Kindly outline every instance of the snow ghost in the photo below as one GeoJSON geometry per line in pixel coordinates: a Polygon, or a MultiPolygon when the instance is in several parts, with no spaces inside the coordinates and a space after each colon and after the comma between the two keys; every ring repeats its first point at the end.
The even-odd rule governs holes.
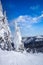
{"type": "Polygon", "coordinates": [[[8,22],[6,15],[6,13],[5,11],[3,15],[3,11],[1,1],[0,2],[0,45],[2,49],[3,47],[3,50],[6,46],[7,45],[7,48],[10,47],[9,50],[11,47],[11,41],[12,43],[11,38],[12,37],[11,33],[8,22]],[[7,43],[7,42],[8,42],[9,43],[7,43]]]}
{"type": "Polygon", "coordinates": [[[15,49],[18,51],[23,50],[24,46],[22,42],[22,37],[21,36],[20,29],[17,25],[17,23],[16,21],[14,27],[15,25],[15,29],[14,40],[15,49]]]}

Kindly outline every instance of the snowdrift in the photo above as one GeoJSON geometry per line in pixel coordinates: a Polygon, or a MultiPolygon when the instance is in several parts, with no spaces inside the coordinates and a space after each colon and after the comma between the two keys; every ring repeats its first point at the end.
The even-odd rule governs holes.
{"type": "Polygon", "coordinates": [[[43,65],[43,57],[42,59],[43,55],[42,53],[38,53],[37,55],[37,53],[31,54],[33,53],[28,53],[24,52],[24,53],[12,51],[2,51],[0,48],[0,65],[43,65]]]}

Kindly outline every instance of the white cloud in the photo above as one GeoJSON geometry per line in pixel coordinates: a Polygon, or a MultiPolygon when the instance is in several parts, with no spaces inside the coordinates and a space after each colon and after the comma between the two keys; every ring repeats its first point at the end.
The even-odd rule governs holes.
{"type": "Polygon", "coordinates": [[[39,15],[39,18],[43,17],[43,15],[42,13],[40,17],[39,15]]]}
{"type": "Polygon", "coordinates": [[[35,5],[37,6],[31,6],[30,9],[35,10],[37,10],[39,7],[39,5],[35,5]]]}
{"type": "Polygon", "coordinates": [[[20,16],[17,18],[11,21],[11,23],[9,23],[10,26],[14,28],[14,22],[17,22],[20,28],[21,32],[22,30],[22,35],[27,34],[25,35],[31,34],[35,33],[33,34],[37,33],[36,32],[34,25],[32,25],[40,22],[42,21],[39,21],[43,19],[43,14],[39,15],[41,16],[34,17],[26,15],[22,16],[20,16]],[[21,25],[19,25],[19,24],[20,24],[21,25]],[[24,34],[24,32],[25,32],[25,33],[24,34]],[[33,32],[34,33],[32,33],[32,32],[33,32]],[[35,31],[35,32],[34,32],[34,31],[35,31]]]}
{"type": "Polygon", "coordinates": [[[21,16],[20,16],[12,21],[10,24],[10,26],[14,26],[14,22],[21,23],[20,27],[22,28],[25,27],[26,28],[31,28],[32,26],[32,24],[39,23],[42,18],[43,18],[43,14],[39,15],[41,16],[36,17],[32,17],[27,15],[21,16]],[[23,26],[23,27],[22,27],[22,26],[23,26]]]}
{"type": "Polygon", "coordinates": [[[36,17],[32,17],[27,15],[21,16],[20,16],[14,20],[12,21],[21,22],[25,22],[34,23],[38,23],[43,16],[43,14],[39,15],[41,16],[36,17]]]}
{"type": "Polygon", "coordinates": [[[43,14],[43,11],[40,12],[43,14]]]}

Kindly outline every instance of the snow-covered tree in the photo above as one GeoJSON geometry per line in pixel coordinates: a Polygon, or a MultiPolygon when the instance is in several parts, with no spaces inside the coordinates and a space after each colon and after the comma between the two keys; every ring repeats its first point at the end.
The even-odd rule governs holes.
{"type": "Polygon", "coordinates": [[[12,49],[12,46],[11,43],[12,43],[11,37],[12,38],[11,32],[9,27],[8,20],[7,20],[6,12],[4,12],[4,14],[3,13],[2,5],[0,1],[0,40],[1,42],[0,43],[1,48],[8,49],[8,50],[11,50],[12,49]],[[1,38],[3,39],[1,40],[1,38]],[[3,41],[2,41],[3,40],[3,41]]]}
{"type": "Polygon", "coordinates": [[[15,32],[14,36],[15,34],[14,39],[15,48],[18,52],[19,51],[24,49],[24,46],[22,42],[22,39],[19,27],[18,28],[17,23],[16,21],[14,27],[15,25],[15,32]]]}

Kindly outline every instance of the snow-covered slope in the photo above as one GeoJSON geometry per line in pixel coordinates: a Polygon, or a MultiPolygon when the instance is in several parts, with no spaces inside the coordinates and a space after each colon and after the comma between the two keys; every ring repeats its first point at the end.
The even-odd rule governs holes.
{"type": "Polygon", "coordinates": [[[30,52],[32,49],[33,52],[37,51],[38,52],[43,52],[43,35],[38,36],[28,37],[25,38],[25,37],[22,39],[24,44],[24,46],[27,50],[27,48],[29,49],[26,51],[30,52]]]}
{"type": "Polygon", "coordinates": [[[27,37],[23,37],[22,40],[25,44],[26,42],[26,44],[31,42],[32,40],[37,41],[43,41],[43,35],[37,35],[39,36],[27,37]]]}
{"type": "Polygon", "coordinates": [[[43,57],[42,59],[43,55],[42,53],[37,53],[39,54],[35,53],[36,54],[28,53],[24,53],[26,52],[22,53],[13,51],[4,51],[0,50],[0,65],[43,65],[43,57]]]}

